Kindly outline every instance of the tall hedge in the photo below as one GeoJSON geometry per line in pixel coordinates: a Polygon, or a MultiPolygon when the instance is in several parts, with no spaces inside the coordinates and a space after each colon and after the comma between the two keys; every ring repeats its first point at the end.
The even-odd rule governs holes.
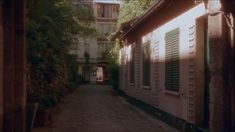
{"type": "Polygon", "coordinates": [[[77,56],[69,54],[70,48],[72,43],[76,43],[78,36],[85,36],[93,33],[94,29],[89,25],[94,21],[93,13],[87,8],[79,8],[75,6],[68,0],[27,0],[27,49],[28,71],[28,77],[27,75],[28,82],[27,86],[28,100],[30,102],[37,101],[45,96],[53,94],[54,95],[61,95],[67,92],[71,89],[76,87],[79,82],[79,77],[77,69],[77,61],[76,63],[77,56]]]}

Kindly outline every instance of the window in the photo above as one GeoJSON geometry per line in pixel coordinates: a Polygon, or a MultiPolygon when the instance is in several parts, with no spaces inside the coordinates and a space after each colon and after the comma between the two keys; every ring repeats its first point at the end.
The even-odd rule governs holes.
{"type": "Polygon", "coordinates": [[[84,43],[85,52],[89,54],[90,52],[90,47],[89,43],[84,43]]]}
{"type": "Polygon", "coordinates": [[[98,43],[98,47],[97,54],[98,52],[98,57],[102,58],[103,57],[107,57],[107,56],[109,52],[112,48],[113,44],[114,46],[113,42],[111,42],[99,41],[98,43]]]}
{"type": "Polygon", "coordinates": [[[167,33],[166,32],[165,41],[165,56],[166,60],[165,65],[165,87],[167,90],[174,91],[179,91],[179,28],[177,28],[173,30],[167,33]]]}
{"type": "Polygon", "coordinates": [[[118,10],[119,6],[117,5],[113,5],[112,8],[112,18],[117,18],[118,16],[118,10]]]}
{"type": "Polygon", "coordinates": [[[143,44],[143,48],[142,52],[143,58],[143,85],[146,86],[150,86],[150,41],[147,41],[147,42],[143,44]]]}
{"type": "Polygon", "coordinates": [[[98,43],[98,50],[97,51],[98,57],[101,57],[101,48],[102,48],[100,43],[98,43]]]}
{"type": "Polygon", "coordinates": [[[104,47],[105,49],[104,44],[103,42],[99,42],[98,45],[98,57],[101,58],[102,56],[103,51],[104,53],[104,47]]]}
{"type": "Polygon", "coordinates": [[[98,14],[98,17],[105,18],[116,18],[117,17],[118,9],[119,6],[118,5],[104,4],[98,4],[98,12],[97,10],[98,14]]]}
{"type": "Polygon", "coordinates": [[[99,4],[98,7],[98,17],[103,17],[108,18],[109,16],[109,5],[105,4],[99,4]]]}
{"type": "Polygon", "coordinates": [[[116,30],[116,26],[115,23],[105,23],[101,22],[103,23],[97,23],[97,30],[99,35],[102,36],[106,36],[107,38],[108,35],[116,30]]]}
{"type": "Polygon", "coordinates": [[[132,44],[131,52],[130,65],[130,83],[134,83],[135,76],[134,78],[135,74],[134,73],[135,71],[135,67],[134,62],[135,64],[135,58],[134,53],[135,55],[135,49],[133,45],[132,44]]]}

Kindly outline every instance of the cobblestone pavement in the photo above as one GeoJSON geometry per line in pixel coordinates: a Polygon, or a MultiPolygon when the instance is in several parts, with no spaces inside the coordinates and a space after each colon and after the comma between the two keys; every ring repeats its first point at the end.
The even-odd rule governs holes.
{"type": "Polygon", "coordinates": [[[96,85],[82,85],[70,95],[68,95],[56,109],[53,118],[53,122],[48,127],[40,128],[34,128],[32,132],[177,132],[177,130],[138,109],[130,104],[125,102],[124,98],[115,95],[110,86],[96,85]]]}

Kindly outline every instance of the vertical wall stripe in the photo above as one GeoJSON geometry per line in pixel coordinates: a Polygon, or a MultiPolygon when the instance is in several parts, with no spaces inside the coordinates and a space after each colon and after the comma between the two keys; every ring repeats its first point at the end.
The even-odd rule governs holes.
{"type": "Polygon", "coordinates": [[[156,43],[155,41],[153,48],[153,52],[154,56],[152,57],[154,57],[153,61],[154,60],[153,66],[153,70],[154,76],[153,74],[154,81],[153,86],[154,84],[154,103],[155,107],[158,107],[159,105],[159,75],[160,77],[159,72],[159,41],[157,41],[156,43]]]}
{"type": "Polygon", "coordinates": [[[196,51],[195,44],[195,25],[194,25],[190,27],[189,28],[189,58],[189,62],[188,67],[189,65],[189,80],[188,97],[188,120],[191,122],[193,122],[195,118],[195,98],[194,100],[195,92],[195,61],[196,53],[195,49],[196,51]]]}

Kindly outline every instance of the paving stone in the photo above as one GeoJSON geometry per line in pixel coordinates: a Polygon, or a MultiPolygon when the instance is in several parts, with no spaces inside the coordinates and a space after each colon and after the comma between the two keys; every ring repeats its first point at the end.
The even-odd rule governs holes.
{"type": "Polygon", "coordinates": [[[179,131],[166,124],[147,114],[128,103],[122,98],[113,93],[112,87],[105,85],[82,85],[71,94],[66,97],[63,101],[56,109],[56,111],[53,116],[53,122],[49,126],[42,128],[34,128],[32,132],[176,132],[179,131]]]}

